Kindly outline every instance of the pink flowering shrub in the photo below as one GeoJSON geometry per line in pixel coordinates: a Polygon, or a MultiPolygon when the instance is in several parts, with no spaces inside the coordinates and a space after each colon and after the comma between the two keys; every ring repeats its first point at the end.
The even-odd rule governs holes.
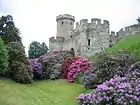
{"type": "Polygon", "coordinates": [[[81,59],[78,57],[73,57],[75,58],[70,57],[66,59],[65,59],[61,66],[62,78],[67,79],[67,77],[69,70],[68,70],[70,65],[78,59],[81,59]]]}
{"type": "Polygon", "coordinates": [[[84,72],[89,71],[92,63],[87,60],[88,59],[81,58],[79,59],[78,59],[69,66],[68,71],[68,75],[67,76],[68,82],[73,83],[75,80],[78,74],[82,73],[86,73],[84,72]]]}
{"type": "Polygon", "coordinates": [[[135,79],[131,79],[131,81],[129,78],[125,77],[117,77],[110,79],[111,80],[105,82],[102,84],[97,86],[96,90],[91,94],[83,94],[79,95],[78,100],[79,104],[82,105],[93,105],[91,104],[96,105],[136,105],[140,104],[140,78],[135,79]]]}

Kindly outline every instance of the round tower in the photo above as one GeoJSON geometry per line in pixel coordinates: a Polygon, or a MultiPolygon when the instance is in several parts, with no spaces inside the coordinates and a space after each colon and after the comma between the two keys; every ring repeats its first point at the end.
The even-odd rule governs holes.
{"type": "Polygon", "coordinates": [[[65,15],[60,15],[56,17],[57,25],[57,36],[62,37],[67,37],[68,36],[70,31],[74,29],[74,27],[75,17],[71,15],[67,14],[63,14],[65,15]]]}

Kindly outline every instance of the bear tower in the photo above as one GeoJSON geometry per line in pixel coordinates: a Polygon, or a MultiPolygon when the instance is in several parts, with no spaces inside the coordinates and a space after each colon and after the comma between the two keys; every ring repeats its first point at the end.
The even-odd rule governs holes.
{"type": "Polygon", "coordinates": [[[57,37],[64,37],[65,38],[69,36],[69,34],[74,28],[75,17],[71,15],[67,14],[63,14],[65,15],[59,15],[56,17],[57,25],[57,37]]]}

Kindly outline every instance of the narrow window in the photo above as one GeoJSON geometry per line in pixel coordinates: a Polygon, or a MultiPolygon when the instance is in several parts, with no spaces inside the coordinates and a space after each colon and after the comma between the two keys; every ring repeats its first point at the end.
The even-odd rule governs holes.
{"type": "Polygon", "coordinates": [[[72,25],[72,22],[69,24],[72,25]]]}
{"type": "Polygon", "coordinates": [[[103,47],[101,47],[101,50],[103,50],[103,47]]]}
{"type": "Polygon", "coordinates": [[[88,39],[88,46],[90,46],[90,39],[88,39]]]}
{"type": "Polygon", "coordinates": [[[62,24],[64,23],[63,21],[62,24]]]}

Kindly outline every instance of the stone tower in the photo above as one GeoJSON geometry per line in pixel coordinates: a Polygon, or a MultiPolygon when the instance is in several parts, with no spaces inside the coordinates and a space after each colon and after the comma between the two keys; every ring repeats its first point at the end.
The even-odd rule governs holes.
{"type": "Polygon", "coordinates": [[[67,14],[63,14],[65,15],[60,15],[56,17],[57,25],[57,37],[64,37],[64,38],[69,36],[69,32],[71,32],[74,28],[75,17],[71,15],[67,14]]]}

